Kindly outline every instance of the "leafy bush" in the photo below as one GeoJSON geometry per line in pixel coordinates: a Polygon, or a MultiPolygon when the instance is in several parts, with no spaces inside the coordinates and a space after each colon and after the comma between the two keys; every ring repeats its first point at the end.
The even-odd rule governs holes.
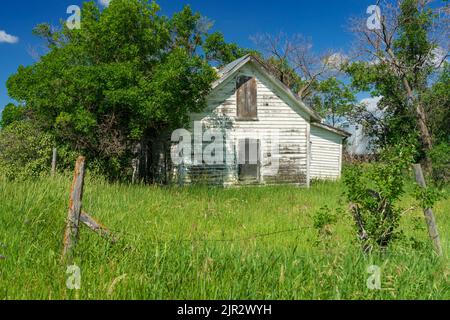
{"type": "Polygon", "coordinates": [[[427,188],[423,188],[418,185],[416,185],[414,196],[419,203],[421,208],[433,208],[436,203],[441,200],[445,198],[444,192],[443,192],[438,189],[437,188],[428,186],[427,188]]]}
{"type": "Polygon", "coordinates": [[[381,156],[380,162],[372,165],[358,165],[348,169],[344,177],[344,182],[347,188],[346,193],[347,198],[350,203],[359,238],[362,242],[364,251],[368,252],[372,251],[374,247],[386,248],[395,237],[401,215],[401,209],[395,206],[396,203],[404,192],[404,171],[409,168],[413,161],[414,147],[407,144],[397,146],[383,152],[381,156]]]}
{"type": "Polygon", "coordinates": [[[7,104],[9,105],[6,105],[2,112],[2,115],[0,121],[0,127],[5,128],[14,122],[23,120],[25,117],[25,108],[21,106],[17,106],[11,103],[7,104]]]}
{"type": "Polygon", "coordinates": [[[0,173],[11,179],[23,179],[31,177],[35,177],[50,169],[51,158],[53,142],[52,136],[48,133],[44,133],[37,128],[29,121],[20,121],[13,123],[0,131],[0,173]]]}
{"type": "Polygon", "coordinates": [[[328,206],[324,206],[314,213],[313,218],[312,216],[314,228],[318,231],[320,235],[326,235],[330,232],[329,227],[337,222],[337,216],[328,206]]]}
{"type": "Polygon", "coordinates": [[[433,178],[436,184],[441,185],[446,184],[450,182],[450,143],[441,143],[433,148],[433,150],[429,153],[429,157],[431,158],[433,166],[433,178]]]}

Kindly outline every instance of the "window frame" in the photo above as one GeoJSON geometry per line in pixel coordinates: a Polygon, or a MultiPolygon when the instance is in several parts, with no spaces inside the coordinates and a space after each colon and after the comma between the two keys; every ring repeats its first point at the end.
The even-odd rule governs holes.
{"type": "Polygon", "coordinates": [[[255,77],[243,75],[239,75],[235,80],[236,84],[236,121],[259,121],[258,114],[258,94],[257,81],[255,77]],[[247,105],[252,103],[252,106],[247,105]],[[245,104],[242,105],[243,100],[245,104]],[[244,79],[244,81],[241,80],[244,79]]]}

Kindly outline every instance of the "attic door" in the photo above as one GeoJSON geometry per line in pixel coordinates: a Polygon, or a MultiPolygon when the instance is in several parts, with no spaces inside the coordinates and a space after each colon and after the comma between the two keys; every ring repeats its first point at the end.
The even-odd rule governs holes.
{"type": "Polygon", "coordinates": [[[240,139],[238,145],[238,171],[239,181],[246,183],[258,183],[260,179],[260,166],[261,162],[260,155],[260,140],[252,139],[240,139]]]}
{"type": "Polygon", "coordinates": [[[256,120],[258,115],[257,112],[257,83],[255,78],[246,76],[240,76],[236,79],[237,97],[237,119],[245,121],[246,120],[256,120]]]}

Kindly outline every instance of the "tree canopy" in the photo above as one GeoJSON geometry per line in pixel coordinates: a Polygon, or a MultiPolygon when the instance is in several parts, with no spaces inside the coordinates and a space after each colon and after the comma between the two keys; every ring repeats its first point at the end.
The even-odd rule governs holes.
{"type": "Polygon", "coordinates": [[[24,107],[7,106],[3,116],[3,125],[8,124],[18,117],[23,107],[41,129],[54,135],[57,143],[96,159],[101,159],[108,164],[104,170],[120,169],[121,163],[128,162],[133,144],[138,142],[147,135],[154,136],[185,124],[190,113],[201,111],[205,106],[205,98],[209,91],[216,74],[203,52],[211,59],[224,63],[246,53],[235,45],[226,44],[221,33],[209,34],[210,22],[187,6],[170,18],[159,14],[160,7],[154,2],[150,4],[143,0],[112,0],[109,6],[101,11],[93,1],[84,3],[81,12],[81,28],[70,30],[65,24],[58,31],[47,24],[38,25],[33,31],[47,43],[48,51],[36,64],[26,67],[22,66],[7,81],[8,94],[24,107]]]}
{"type": "Polygon", "coordinates": [[[370,135],[377,138],[378,146],[384,147],[398,143],[405,137],[409,136],[418,141],[417,150],[420,158],[426,164],[430,165],[428,154],[435,145],[443,142],[448,143],[448,113],[449,108],[448,93],[444,92],[448,86],[448,31],[446,22],[434,12],[426,1],[412,0],[403,0],[397,4],[392,1],[383,1],[381,23],[380,29],[368,30],[365,21],[352,21],[353,28],[358,40],[356,48],[357,59],[347,66],[347,71],[356,90],[369,92],[375,97],[382,97],[378,107],[383,116],[376,118],[370,110],[356,109],[354,114],[358,121],[363,121],[370,135]]]}
{"type": "Polygon", "coordinates": [[[21,106],[17,106],[12,103],[8,103],[5,107],[2,112],[2,116],[0,120],[0,126],[1,128],[5,128],[15,122],[20,121],[25,119],[26,115],[25,108],[21,106]]]}

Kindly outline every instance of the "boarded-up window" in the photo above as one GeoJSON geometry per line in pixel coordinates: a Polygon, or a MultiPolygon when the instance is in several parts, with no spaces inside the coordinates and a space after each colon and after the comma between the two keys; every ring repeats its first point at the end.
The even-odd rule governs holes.
{"type": "Polygon", "coordinates": [[[255,139],[243,139],[239,140],[238,151],[238,168],[239,180],[243,182],[255,182],[259,181],[260,169],[260,141],[255,139]]]}
{"type": "Polygon", "coordinates": [[[255,78],[245,76],[241,76],[236,79],[237,95],[237,118],[240,120],[256,120],[258,115],[257,112],[257,83],[255,78]]]}

